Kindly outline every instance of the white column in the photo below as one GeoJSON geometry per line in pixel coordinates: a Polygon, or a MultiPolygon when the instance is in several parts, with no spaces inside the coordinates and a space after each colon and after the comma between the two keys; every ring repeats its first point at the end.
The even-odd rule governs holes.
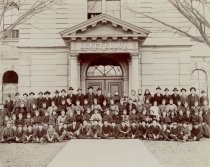
{"type": "Polygon", "coordinates": [[[68,83],[68,87],[70,87],[70,86],[74,88],[75,91],[80,85],[78,85],[80,77],[78,73],[79,73],[78,68],[78,54],[74,54],[70,53],[68,57],[69,61],[69,72],[68,83]]]}
{"type": "Polygon", "coordinates": [[[139,62],[140,60],[139,55],[138,53],[135,53],[131,54],[131,81],[130,79],[131,84],[131,88],[130,92],[132,90],[136,90],[136,92],[139,88],[139,80],[140,82],[139,76],[140,78],[139,74],[140,76],[139,71],[139,62]]]}

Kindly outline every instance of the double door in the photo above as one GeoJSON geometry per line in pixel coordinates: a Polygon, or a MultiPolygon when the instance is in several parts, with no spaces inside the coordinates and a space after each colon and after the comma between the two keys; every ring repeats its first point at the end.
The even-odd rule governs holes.
{"type": "Polygon", "coordinates": [[[123,91],[123,80],[121,79],[115,79],[105,78],[103,79],[100,78],[96,79],[87,79],[86,82],[86,91],[88,87],[91,86],[93,87],[93,92],[96,93],[97,93],[97,89],[100,88],[102,89],[102,93],[105,95],[107,95],[108,92],[110,92],[112,97],[114,95],[115,91],[118,91],[120,96],[122,95],[123,91]]]}

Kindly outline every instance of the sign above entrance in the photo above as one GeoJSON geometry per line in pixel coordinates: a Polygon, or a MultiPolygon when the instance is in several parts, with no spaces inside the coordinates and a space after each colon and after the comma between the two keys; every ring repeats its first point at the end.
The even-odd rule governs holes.
{"type": "Polygon", "coordinates": [[[83,43],[82,49],[96,50],[101,49],[103,50],[110,49],[108,50],[113,49],[127,50],[128,48],[128,47],[127,43],[122,43],[118,42],[120,43],[116,43],[100,42],[88,42],[90,43],[86,42],[88,43],[83,43]]]}
{"type": "Polygon", "coordinates": [[[103,41],[105,42],[101,41],[95,42],[96,41],[84,42],[80,42],[76,41],[71,43],[71,51],[76,52],[82,53],[99,52],[126,52],[137,51],[138,49],[138,42],[132,41],[133,42],[127,41],[103,41]]]}

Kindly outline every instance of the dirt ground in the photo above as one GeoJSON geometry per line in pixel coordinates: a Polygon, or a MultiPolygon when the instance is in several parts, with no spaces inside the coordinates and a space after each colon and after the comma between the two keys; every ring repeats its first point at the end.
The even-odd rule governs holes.
{"type": "MultiPolygon", "coordinates": [[[[177,142],[155,141],[142,141],[148,149],[157,159],[164,167],[210,167],[210,139],[205,139],[198,142],[177,142]]],[[[52,160],[55,155],[62,149],[65,144],[66,143],[42,144],[0,144],[0,162],[3,167],[46,167],[48,163],[52,160]]]]}
{"type": "Polygon", "coordinates": [[[44,144],[37,144],[33,143],[29,144],[18,144],[13,143],[9,144],[0,144],[0,159],[1,163],[0,167],[46,167],[47,165],[53,158],[63,147],[66,144],[64,143],[44,144]]]}
{"type": "Polygon", "coordinates": [[[157,159],[163,167],[210,167],[210,139],[203,139],[202,141],[186,142],[175,142],[155,141],[143,141],[145,145],[148,149],[157,159]]]}

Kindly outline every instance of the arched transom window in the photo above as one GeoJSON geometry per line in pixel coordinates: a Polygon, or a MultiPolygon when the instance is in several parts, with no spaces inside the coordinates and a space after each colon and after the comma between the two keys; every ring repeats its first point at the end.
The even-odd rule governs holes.
{"type": "Polygon", "coordinates": [[[119,64],[116,62],[108,58],[101,58],[96,60],[90,64],[87,70],[87,76],[99,76],[104,77],[119,76],[123,76],[122,70],[119,64]]]}
{"type": "Polygon", "coordinates": [[[197,69],[193,71],[192,74],[192,86],[196,88],[197,88],[197,93],[200,94],[202,90],[206,90],[204,91],[208,92],[208,81],[207,76],[205,71],[200,69],[197,69]]]}

